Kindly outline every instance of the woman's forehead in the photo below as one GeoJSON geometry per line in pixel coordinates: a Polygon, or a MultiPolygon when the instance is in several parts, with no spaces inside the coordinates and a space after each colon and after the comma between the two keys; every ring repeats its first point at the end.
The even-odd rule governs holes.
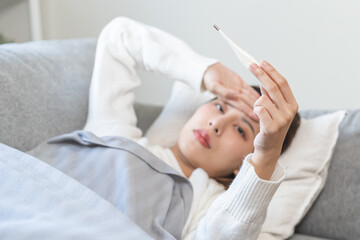
{"type": "MultiPolygon", "coordinates": [[[[239,117],[244,118],[250,122],[255,124],[258,122],[256,121],[255,121],[246,114],[246,112],[228,101],[221,99],[217,98],[208,103],[220,103],[224,105],[226,105],[227,108],[233,110],[238,114],[239,114],[239,117]]],[[[244,104],[246,103],[241,103],[244,104]]]]}

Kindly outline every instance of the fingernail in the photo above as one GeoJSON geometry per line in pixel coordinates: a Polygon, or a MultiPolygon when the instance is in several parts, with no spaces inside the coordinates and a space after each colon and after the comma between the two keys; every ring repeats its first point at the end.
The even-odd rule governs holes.
{"type": "Polygon", "coordinates": [[[258,69],[258,65],[256,63],[252,63],[250,66],[250,70],[253,70],[251,71],[256,72],[258,69]]]}
{"type": "Polygon", "coordinates": [[[262,60],[261,65],[261,66],[265,68],[269,67],[268,63],[264,60],[262,60]]]}

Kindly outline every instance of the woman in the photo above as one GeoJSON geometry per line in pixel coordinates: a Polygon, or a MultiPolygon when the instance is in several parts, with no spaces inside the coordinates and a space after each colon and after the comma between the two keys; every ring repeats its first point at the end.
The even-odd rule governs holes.
{"type": "MultiPolygon", "coordinates": [[[[182,239],[256,239],[266,214],[267,207],[274,193],[284,178],[284,170],[277,161],[281,153],[285,137],[298,109],[297,103],[286,80],[266,61],[261,61],[261,66],[251,65],[251,71],[263,84],[261,97],[237,75],[214,59],[207,58],[196,53],[180,40],[160,30],[124,17],[119,17],[110,22],[99,35],[92,81],[90,89],[89,113],[85,130],[92,132],[99,136],[120,135],[136,141],[187,178],[192,183],[194,194],[191,210],[182,234],[182,239]],[[150,145],[136,126],[136,117],[133,109],[134,97],[133,89],[141,83],[136,73],[137,68],[154,71],[187,83],[198,91],[208,90],[217,95],[216,99],[201,106],[185,125],[180,134],[176,145],[170,149],[150,145]],[[228,178],[237,176],[227,191],[222,183],[229,182],[228,178]]],[[[297,124],[293,124],[295,130],[291,133],[296,131],[297,124]]]]}

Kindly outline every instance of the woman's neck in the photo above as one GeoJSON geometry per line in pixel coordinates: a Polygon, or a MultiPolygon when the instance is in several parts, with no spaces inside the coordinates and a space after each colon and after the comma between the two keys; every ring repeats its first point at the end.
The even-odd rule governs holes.
{"type": "Polygon", "coordinates": [[[191,165],[191,164],[185,157],[181,152],[177,145],[175,145],[175,146],[171,148],[171,150],[173,153],[182,171],[187,178],[189,178],[194,170],[195,170],[195,167],[191,165]]]}

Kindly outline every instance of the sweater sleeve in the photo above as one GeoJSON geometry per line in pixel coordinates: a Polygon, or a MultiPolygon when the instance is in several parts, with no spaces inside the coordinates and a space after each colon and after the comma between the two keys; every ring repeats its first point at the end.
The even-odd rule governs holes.
{"type": "Polygon", "coordinates": [[[229,189],[218,197],[212,204],[206,214],[201,220],[198,225],[195,232],[191,238],[194,239],[215,239],[219,240],[224,239],[257,239],[266,216],[267,208],[275,192],[285,177],[285,172],[279,161],[270,180],[268,181],[261,179],[257,176],[254,168],[249,162],[253,154],[249,154],[245,159],[239,172],[229,189]]]}
{"type": "Polygon", "coordinates": [[[136,126],[136,116],[133,108],[134,100],[134,89],[142,83],[136,73],[138,68],[159,73],[164,75],[184,82],[196,90],[201,91],[202,78],[205,71],[209,66],[217,62],[217,60],[202,56],[193,51],[190,47],[181,40],[159,29],[141,23],[125,17],[117,17],[105,26],[99,36],[96,50],[96,54],[89,95],[89,106],[87,122],[84,129],[93,132],[99,136],[115,135],[119,135],[130,138],[140,138],[142,134],[140,130],[136,126]]]}

